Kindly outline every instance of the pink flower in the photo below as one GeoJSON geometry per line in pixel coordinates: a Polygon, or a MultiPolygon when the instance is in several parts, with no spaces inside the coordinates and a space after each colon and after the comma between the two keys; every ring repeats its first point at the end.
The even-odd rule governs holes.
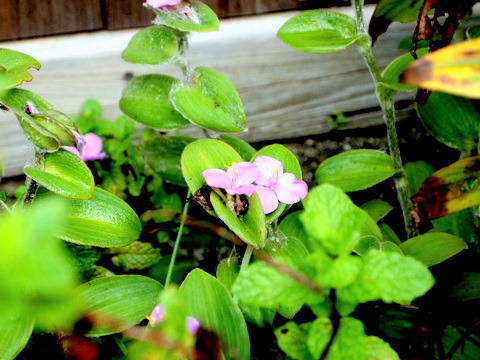
{"type": "Polygon", "coordinates": [[[277,209],[279,201],[286,204],[293,204],[303,199],[307,195],[308,187],[306,183],[302,180],[297,180],[293,173],[283,173],[283,165],[277,160],[271,157],[265,156],[257,156],[254,163],[258,168],[259,174],[255,181],[257,185],[255,192],[259,195],[264,214],[270,213],[277,209]]]}
{"type": "Polygon", "coordinates": [[[78,140],[78,148],[69,146],[64,146],[63,148],[73,153],[79,157],[84,161],[89,161],[101,159],[107,155],[102,151],[103,146],[101,138],[97,135],[93,133],[88,133],[76,139],[78,140]]]}
{"type": "MultiPolygon", "coordinates": [[[[150,315],[146,317],[149,321],[149,326],[154,327],[158,323],[164,321],[166,315],[163,306],[159,303],[152,311],[150,315]]],[[[200,322],[195,318],[191,316],[186,316],[186,326],[187,330],[191,335],[195,335],[198,331],[200,327],[200,322]]]]}
{"type": "Polygon", "coordinates": [[[255,185],[252,184],[258,176],[258,170],[256,165],[248,162],[241,162],[237,163],[233,163],[231,166],[227,166],[227,170],[225,171],[218,169],[209,169],[202,172],[207,184],[211,187],[223,189],[230,195],[244,195],[251,196],[255,190],[255,185]]]}
{"type": "Polygon", "coordinates": [[[178,4],[183,0],[146,0],[146,3],[150,6],[158,9],[159,8],[166,6],[173,6],[178,4]]]}

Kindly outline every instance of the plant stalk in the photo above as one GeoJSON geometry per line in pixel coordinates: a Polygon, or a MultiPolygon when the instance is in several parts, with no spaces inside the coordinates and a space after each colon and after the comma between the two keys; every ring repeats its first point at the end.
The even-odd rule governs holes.
{"type": "Polygon", "coordinates": [[[417,235],[418,231],[414,225],[411,214],[413,207],[410,197],[411,197],[408,181],[403,165],[400,151],[398,137],[395,125],[395,112],[393,98],[395,92],[382,86],[383,79],[372,52],[371,45],[371,40],[365,29],[363,14],[363,0],[351,0],[355,8],[357,27],[357,32],[360,37],[357,43],[357,46],[368,68],[375,83],[375,93],[381,107],[384,119],[387,129],[387,134],[389,151],[393,164],[395,170],[397,171],[393,178],[397,192],[397,196],[403,215],[407,239],[417,235]]]}
{"type": "MultiPolygon", "coordinates": [[[[25,183],[26,185],[26,190],[23,197],[23,207],[27,207],[31,205],[34,199],[39,186],[39,184],[33,179],[28,176],[27,175],[25,183]]],[[[35,166],[38,167],[42,167],[44,162],[44,153],[36,149],[35,150],[35,166]]]]}

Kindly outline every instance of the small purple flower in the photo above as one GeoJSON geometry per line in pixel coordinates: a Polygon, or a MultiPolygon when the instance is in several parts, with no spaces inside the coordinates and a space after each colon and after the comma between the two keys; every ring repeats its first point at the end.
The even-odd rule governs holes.
{"type": "MultiPolygon", "coordinates": [[[[162,304],[158,304],[152,311],[150,315],[146,317],[149,322],[149,326],[152,327],[156,326],[160,322],[164,321],[166,315],[162,304]]],[[[191,335],[195,335],[198,331],[200,327],[200,322],[195,318],[191,316],[186,316],[186,326],[187,330],[191,335]]]]}
{"type": "Polygon", "coordinates": [[[256,165],[248,162],[240,162],[238,163],[232,163],[232,165],[227,167],[227,172],[219,169],[209,169],[202,172],[207,184],[211,187],[223,189],[230,195],[244,195],[251,196],[255,190],[255,185],[252,184],[259,175],[258,170],[256,165]]]}
{"type": "Polygon", "coordinates": [[[73,153],[79,157],[84,161],[90,161],[102,159],[107,155],[102,151],[103,146],[101,138],[97,135],[93,133],[87,133],[77,139],[78,148],[69,146],[64,146],[63,148],[73,153]]]}
{"type": "Polygon", "coordinates": [[[158,9],[159,8],[166,6],[173,6],[178,4],[183,0],[146,0],[146,3],[150,6],[158,9]]]}
{"type": "Polygon", "coordinates": [[[257,185],[255,192],[259,195],[264,214],[270,213],[277,209],[279,201],[286,204],[293,204],[303,199],[307,195],[308,187],[306,183],[302,180],[297,180],[293,173],[283,173],[283,166],[280,161],[268,156],[257,156],[254,163],[258,168],[259,174],[255,181],[257,185]]]}

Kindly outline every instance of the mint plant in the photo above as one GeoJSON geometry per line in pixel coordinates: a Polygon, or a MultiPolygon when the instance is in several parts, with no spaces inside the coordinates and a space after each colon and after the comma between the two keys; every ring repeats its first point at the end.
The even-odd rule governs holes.
{"type": "MultiPolygon", "coordinates": [[[[466,73],[477,66],[476,42],[448,46],[455,23],[447,19],[448,32],[441,32],[440,13],[463,18],[466,9],[427,0],[412,7],[407,0],[381,0],[366,33],[362,1],[353,0],[356,18],[332,11],[314,10],[295,15],[279,29],[278,37],[297,50],[322,53],[357,47],[371,73],[385,121],[390,152],[363,149],[340,153],[324,161],[314,173],[318,186],[308,190],[297,157],[280,143],[258,149],[229,134],[246,130],[247,121],[240,97],[230,80],[216,70],[203,66],[192,68],[188,55],[190,33],[218,30],[219,20],[208,6],[198,1],[148,0],[143,4],[157,15],[154,25],[135,33],[122,54],[123,60],[142,65],[176,64],[182,75],[178,78],[158,72],[129,79],[118,105],[125,115],[113,121],[101,118],[101,104],[87,99],[78,117],[64,114],[37,95],[17,87],[33,78],[27,70],[41,65],[28,55],[0,48],[0,108],[14,113],[36,153],[33,162],[25,167],[25,194],[14,203],[0,193],[0,302],[0,357],[5,359],[43,357],[91,358],[134,359],[398,359],[402,358],[469,359],[479,354],[477,309],[462,313],[465,302],[480,298],[476,285],[480,278],[475,270],[452,271],[451,262],[466,253],[478,260],[478,142],[478,115],[471,99],[426,90],[431,84],[423,78],[452,77],[439,90],[458,94],[455,66],[442,56],[419,48],[420,40],[428,38],[431,51],[443,44],[466,73]],[[402,164],[395,123],[394,96],[399,91],[417,91],[417,112],[430,135],[460,152],[459,161],[437,170],[424,162],[402,164]],[[396,59],[381,73],[372,52],[372,42],[386,30],[385,23],[418,20],[411,48],[418,60],[408,54],[396,59]],[[376,198],[356,205],[347,193],[365,190],[392,178],[399,198],[395,205],[376,198]],[[394,207],[400,207],[403,231],[396,233],[386,217],[394,207]],[[202,127],[205,137],[200,139],[179,135],[179,130],[187,125],[202,127]],[[146,126],[138,142],[135,138],[135,121],[146,126]],[[441,312],[445,304],[455,309],[455,320],[441,312]],[[49,351],[38,343],[52,341],[49,351]],[[422,33],[426,23],[432,32],[422,33]]],[[[476,89],[468,84],[463,91],[476,99],[476,89]]]]}

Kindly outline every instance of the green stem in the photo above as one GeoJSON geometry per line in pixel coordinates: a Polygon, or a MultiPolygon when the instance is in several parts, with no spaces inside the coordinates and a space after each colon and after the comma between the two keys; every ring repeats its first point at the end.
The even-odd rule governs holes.
{"type": "Polygon", "coordinates": [[[245,251],[242,261],[240,272],[245,271],[245,270],[248,266],[250,262],[254,249],[251,245],[248,245],[245,251]]]}
{"type": "Polygon", "coordinates": [[[187,215],[189,204],[188,198],[189,200],[191,193],[189,190],[187,193],[187,200],[184,207],[182,214],[181,220],[174,246],[169,265],[164,286],[166,289],[170,283],[176,259],[178,253],[179,247],[183,233],[183,229],[187,218],[187,215]]]}
{"type": "MultiPolygon", "coordinates": [[[[23,206],[26,207],[30,205],[33,201],[35,197],[39,184],[33,179],[28,176],[26,178],[26,191],[23,198],[23,206]]],[[[38,167],[42,167],[44,160],[44,153],[39,151],[35,148],[35,166],[38,167]]]]}
{"type": "Polygon", "coordinates": [[[189,85],[192,81],[193,70],[191,66],[188,57],[189,47],[188,34],[190,33],[186,33],[180,37],[179,46],[179,51],[178,64],[183,74],[185,83],[189,85]]]}
{"type": "Polygon", "coordinates": [[[361,36],[358,41],[357,46],[366,63],[368,68],[375,83],[376,89],[375,93],[383,113],[383,117],[387,128],[387,135],[390,155],[393,163],[394,169],[397,171],[393,178],[397,192],[397,196],[402,212],[404,220],[406,233],[408,238],[415,236],[418,232],[414,225],[411,213],[413,206],[410,198],[411,196],[405,170],[404,170],[399,147],[399,143],[395,123],[395,112],[393,98],[395,92],[382,86],[383,78],[373,55],[371,47],[371,40],[366,32],[363,17],[363,0],[352,0],[354,7],[355,5],[358,36],[361,36]]]}

